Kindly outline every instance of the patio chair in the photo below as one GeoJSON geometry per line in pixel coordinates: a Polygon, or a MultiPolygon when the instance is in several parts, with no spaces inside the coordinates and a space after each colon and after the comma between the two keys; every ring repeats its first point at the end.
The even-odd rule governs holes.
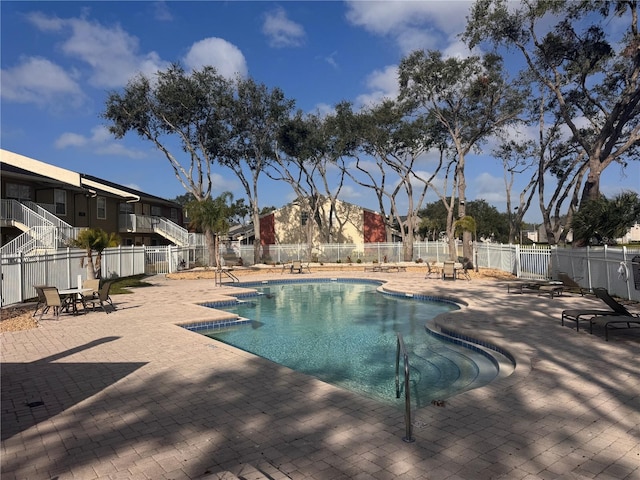
{"type": "Polygon", "coordinates": [[[82,288],[91,288],[92,292],[89,296],[97,297],[100,289],[100,279],[85,279],[82,284],[82,288]]]}
{"type": "Polygon", "coordinates": [[[291,265],[290,269],[290,273],[299,273],[299,274],[303,273],[303,269],[302,262],[298,260],[294,260],[291,265]]]}
{"type": "Polygon", "coordinates": [[[474,266],[472,262],[467,258],[466,257],[463,259],[462,266],[462,272],[461,274],[463,278],[469,281],[471,280],[471,277],[469,273],[469,270],[473,270],[474,266]]]}
{"type": "Polygon", "coordinates": [[[572,278],[568,274],[564,272],[558,272],[558,280],[562,282],[564,291],[575,293],[580,293],[583,297],[587,293],[591,293],[591,289],[583,287],[572,278]]]}
{"type": "Polygon", "coordinates": [[[38,319],[39,322],[46,311],[47,312],[52,307],[54,315],[58,320],[60,311],[63,306],[63,302],[60,296],[56,287],[44,286],[42,288],[45,304],[45,305],[38,319]]]}
{"type": "Polygon", "coordinates": [[[36,290],[37,296],[37,301],[35,309],[32,316],[35,317],[39,309],[42,308],[44,314],[48,308],[46,305],[46,299],[44,295],[43,289],[47,285],[34,285],[34,289],[36,290]]]}
{"type": "Polygon", "coordinates": [[[454,280],[456,279],[456,275],[455,264],[453,261],[445,261],[443,265],[442,274],[442,279],[444,280],[448,277],[452,277],[453,281],[454,280]]]}
{"type": "Polygon", "coordinates": [[[426,264],[427,268],[427,272],[426,273],[425,278],[429,279],[430,278],[440,278],[441,274],[440,269],[437,267],[435,262],[431,264],[427,262],[426,264]]]}
{"type": "Polygon", "coordinates": [[[93,298],[89,298],[85,300],[87,305],[91,305],[92,310],[95,311],[96,305],[98,305],[108,314],[109,312],[106,307],[108,305],[115,311],[116,309],[109,295],[110,287],[112,283],[111,281],[108,281],[103,284],[98,293],[98,296],[93,298]]]}

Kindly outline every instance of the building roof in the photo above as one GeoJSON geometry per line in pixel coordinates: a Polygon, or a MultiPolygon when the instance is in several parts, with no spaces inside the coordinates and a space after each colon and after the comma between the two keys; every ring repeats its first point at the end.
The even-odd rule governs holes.
{"type": "Polygon", "coordinates": [[[128,202],[138,202],[142,198],[148,199],[158,203],[162,203],[173,206],[180,206],[175,202],[149,194],[106,180],[90,175],[72,171],[2,149],[0,149],[0,167],[2,171],[9,172],[14,176],[21,177],[27,180],[35,178],[43,182],[49,182],[54,186],[60,186],[76,188],[88,191],[92,193],[107,193],[124,199],[128,202]]]}

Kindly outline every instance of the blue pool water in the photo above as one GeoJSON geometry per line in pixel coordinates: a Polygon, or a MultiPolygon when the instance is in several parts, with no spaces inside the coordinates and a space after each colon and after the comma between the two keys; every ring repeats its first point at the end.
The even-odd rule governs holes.
{"type": "Polygon", "coordinates": [[[383,294],[377,291],[377,283],[334,282],[306,282],[253,286],[261,295],[244,299],[238,304],[224,309],[252,321],[248,324],[207,332],[208,336],[330,383],[388,402],[402,402],[395,397],[395,365],[397,342],[396,332],[401,332],[409,352],[412,402],[419,408],[435,399],[443,399],[478,385],[480,376],[486,384],[492,375],[479,374],[479,364],[485,370],[489,360],[480,353],[438,338],[426,332],[425,323],[439,314],[459,307],[449,302],[421,301],[401,296],[383,294]]]}

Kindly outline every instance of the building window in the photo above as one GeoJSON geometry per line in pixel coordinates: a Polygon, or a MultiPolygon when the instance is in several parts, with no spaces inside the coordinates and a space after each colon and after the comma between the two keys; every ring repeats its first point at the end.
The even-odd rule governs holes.
{"type": "Polygon", "coordinates": [[[120,203],[119,206],[119,212],[122,214],[133,214],[133,209],[134,211],[133,205],[129,203],[120,203]]]}
{"type": "Polygon", "coordinates": [[[162,216],[162,208],[158,206],[151,206],[151,215],[154,216],[162,216]]]}
{"type": "Polygon", "coordinates": [[[175,208],[171,208],[170,211],[170,219],[175,223],[177,223],[178,219],[178,210],[175,208]]]}
{"type": "Polygon", "coordinates": [[[54,189],[54,193],[55,215],[66,216],[67,212],[67,200],[66,191],[62,190],[54,189]]]}
{"type": "Polygon", "coordinates": [[[105,197],[97,197],[96,201],[97,207],[97,219],[99,219],[103,220],[107,218],[106,199],[105,197]]]}
{"type": "Polygon", "coordinates": [[[6,183],[6,197],[9,199],[15,199],[19,201],[26,201],[31,200],[31,188],[27,185],[23,185],[11,183],[6,183]]]}
{"type": "Polygon", "coordinates": [[[307,224],[308,220],[308,213],[306,212],[301,212],[301,225],[304,226],[307,224]]]}
{"type": "Polygon", "coordinates": [[[150,214],[150,205],[148,204],[142,204],[142,214],[146,216],[149,216],[150,214]]]}

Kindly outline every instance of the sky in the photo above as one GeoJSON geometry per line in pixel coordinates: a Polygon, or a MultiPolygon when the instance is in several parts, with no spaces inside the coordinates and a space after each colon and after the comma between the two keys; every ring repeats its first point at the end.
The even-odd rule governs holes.
{"type": "MultiPolygon", "coordinates": [[[[165,157],[153,145],[132,133],[117,141],[108,131],[102,117],[108,92],[121,91],[129,79],[140,73],[151,75],[175,62],[189,70],[212,64],[222,75],[250,77],[270,88],[280,87],[286,97],[295,100],[295,107],[309,113],[327,113],[338,103],[347,99],[358,108],[398,94],[397,67],[402,58],[417,49],[439,49],[447,56],[469,56],[469,52],[457,35],[464,30],[470,2],[451,0],[445,1],[309,2],[286,1],[166,2],[1,1],[0,147],[44,162],[111,181],[171,200],[185,192],[165,157]]],[[[501,163],[490,156],[490,144],[479,154],[469,155],[466,162],[467,200],[485,200],[504,213],[506,194],[501,163]]],[[[625,169],[613,164],[601,177],[601,192],[609,197],[628,189],[640,192],[640,162],[635,161],[625,169]]],[[[264,177],[259,186],[259,205],[280,207],[296,197],[287,184],[273,182],[264,177]]],[[[235,199],[246,197],[240,182],[228,169],[214,167],[214,196],[230,190],[235,199]]],[[[374,194],[350,182],[342,190],[340,199],[377,211],[374,194]]],[[[426,173],[434,167],[434,152],[422,158],[417,168],[426,173]]],[[[538,222],[540,214],[534,205],[524,220],[538,222]]],[[[513,192],[516,197],[528,178],[518,180],[513,192]]],[[[436,201],[435,194],[429,194],[426,201],[436,201]]]]}

